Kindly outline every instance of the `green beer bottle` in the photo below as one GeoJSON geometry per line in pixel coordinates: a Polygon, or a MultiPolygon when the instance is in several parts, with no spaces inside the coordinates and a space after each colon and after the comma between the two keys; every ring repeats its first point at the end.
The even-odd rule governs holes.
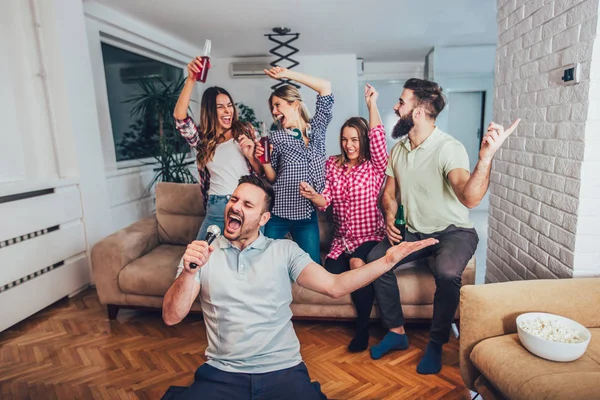
{"type": "Polygon", "coordinates": [[[402,238],[401,242],[405,240],[406,228],[406,223],[404,215],[404,210],[403,205],[399,205],[398,208],[394,225],[400,232],[402,238]]]}

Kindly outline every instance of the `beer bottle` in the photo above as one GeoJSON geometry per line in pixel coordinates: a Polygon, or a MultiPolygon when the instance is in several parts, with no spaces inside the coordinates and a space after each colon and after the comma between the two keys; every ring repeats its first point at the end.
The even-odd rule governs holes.
{"type": "Polygon", "coordinates": [[[403,205],[399,205],[398,208],[394,225],[400,232],[402,239],[403,242],[406,238],[406,223],[404,215],[404,210],[403,205]]]}

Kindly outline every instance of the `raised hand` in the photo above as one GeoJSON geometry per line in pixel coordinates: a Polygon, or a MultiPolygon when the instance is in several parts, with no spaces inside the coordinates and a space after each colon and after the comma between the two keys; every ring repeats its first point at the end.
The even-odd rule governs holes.
{"type": "Polygon", "coordinates": [[[183,256],[184,271],[185,273],[194,274],[198,271],[198,269],[190,267],[190,263],[195,263],[197,267],[201,267],[205,265],[209,258],[214,248],[205,241],[194,241],[188,245],[186,251],[183,256]]]}
{"type": "Polygon", "coordinates": [[[238,139],[238,143],[242,152],[246,158],[250,160],[250,159],[254,158],[255,154],[255,149],[256,143],[245,135],[240,135],[238,139]]]}
{"type": "Polygon", "coordinates": [[[386,252],[385,259],[386,257],[386,262],[393,266],[409,255],[424,248],[428,247],[435,244],[440,242],[436,239],[431,238],[423,240],[414,242],[401,242],[400,244],[390,247],[386,252]]]}
{"type": "Polygon", "coordinates": [[[376,107],[376,102],[378,98],[379,94],[375,89],[374,87],[369,84],[366,84],[364,90],[365,101],[368,108],[369,110],[374,104],[376,107]]]}
{"type": "Polygon", "coordinates": [[[195,77],[197,73],[199,73],[201,68],[203,68],[203,62],[202,57],[198,56],[195,58],[187,64],[187,73],[188,71],[187,79],[190,80],[196,81],[195,77]]]}
{"type": "Polygon", "coordinates": [[[489,123],[487,131],[482,140],[481,148],[479,154],[479,159],[486,162],[490,162],[497,151],[502,145],[508,136],[512,134],[520,122],[520,119],[516,119],[508,129],[504,130],[504,127],[493,122],[489,123]]]}
{"type": "Polygon", "coordinates": [[[299,186],[300,186],[300,194],[304,197],[312,201],[313,200],[319,195],[311,185],[306,182],[301,182],[299,186]]]}
{"type": "Polygon", "coordinates": [[[264,71],[267,75],[274,79],[289,79],[289,70],[283,67],[276,66],[268,70],[266,68],[264,71]]]}

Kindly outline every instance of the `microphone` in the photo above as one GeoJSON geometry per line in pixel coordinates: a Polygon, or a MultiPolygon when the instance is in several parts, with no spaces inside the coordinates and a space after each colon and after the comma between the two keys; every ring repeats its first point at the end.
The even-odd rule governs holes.
{"type": "MultiPolygon", "coordinates": [[[[207,242],[210,247],[211,243],[221,235],[221,231],[219,227],[216,225],[210,225],[207,230],[207,232],[204,240],[207,242]]],[[[194,269],[198,267],[199,266],[195,263],[190,263],[190,268],[194,269]]]]}

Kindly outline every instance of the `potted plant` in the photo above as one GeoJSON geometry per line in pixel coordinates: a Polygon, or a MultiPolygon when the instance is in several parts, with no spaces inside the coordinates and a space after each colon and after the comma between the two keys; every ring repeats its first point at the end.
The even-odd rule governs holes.
{"type": "Polygon", "coordinates": [[[185,82],[185,78],[181,77],[169,83],[164,81],[161,77],[150,79],[145,78],[138,81],[140,91],[125,101],[132,104],[131,114],[132,118],[138,117],[130,126],[130,131],[126,133],[119,145],[121,152],[126,153],[132,158],[154,157],[155,161],[151,162],[140,162],[144,165],[150,165],[154,166],[155,175],[149,186],[147,192],[157,181],[181,183],[197,183],[196,179],[189,169],[190,165],[194,164],[195,160],[186,160],[189,153],[189,146],[176,130],[172,114],[177,100],[185,82]]]}

